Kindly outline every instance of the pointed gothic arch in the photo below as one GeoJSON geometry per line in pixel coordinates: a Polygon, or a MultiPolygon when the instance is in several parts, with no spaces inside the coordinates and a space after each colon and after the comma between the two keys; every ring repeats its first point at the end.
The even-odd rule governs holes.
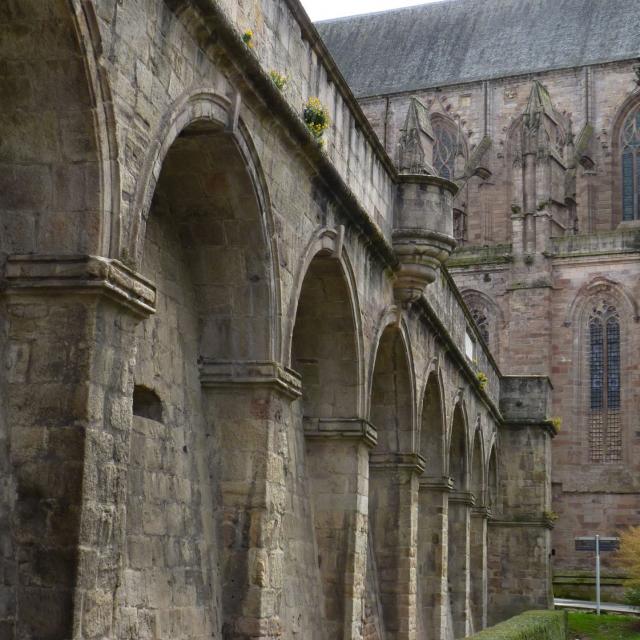
{"type": "Polygon", "coordinates": [[[613,121],[611,132],[612,167],[611,178],[612,193],[611,212],[611,224],[612,228],[623,222],[631,222],[640,220],[640,91],[636,90],[625,99],[620,106],[613,121]]]}
{"type": "Polygon", "coordinates": [[[571,306],[565,326],[571,327],[573,335],[573,398],[575,408],[567,425],[574,433],[579,446],[579,459],[583,464],[623,466],[627,463],[630,440],[631,421],[635,410],[629,405],[632,392],[630,385],[630,368],[636,356],[631,336],[638,321],[636,302],[621,285],[607,278],[598,277],[580,289],[571,306]]]}

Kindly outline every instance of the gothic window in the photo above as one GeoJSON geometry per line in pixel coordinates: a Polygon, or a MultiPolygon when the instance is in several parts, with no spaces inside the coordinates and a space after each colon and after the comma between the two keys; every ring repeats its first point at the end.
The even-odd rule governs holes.
{"type": "Polygon", "coordinates": [[[624,221],[640,219],[640,107],[632,112],[626,119],[622,128],[621,139],[622,156],[621,160],[622,172],[622,205],[624,221]]]}
{"type": "Polygon", "coordinates": [[[589,443],[590,461],[594,463],[614,463],[622,460],[621,403],[620,356],[620,325],[619,316],[615,307],[603,302],[593,308],[589,320],[589,395],[589,443]]]}
{"type": "Polygon", "coordinates": [[[455,172],[455,163],[459,145],[455,129],[439,118],[433,120],[432,126],[434,137],[433,162],[436,174],[445,179],[453,180],[455,172]]]}

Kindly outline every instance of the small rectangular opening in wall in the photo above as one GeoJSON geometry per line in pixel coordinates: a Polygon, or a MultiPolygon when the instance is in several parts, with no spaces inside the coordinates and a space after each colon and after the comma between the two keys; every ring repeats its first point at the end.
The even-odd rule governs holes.
{"type": "Polygon", "coordinates": [[[469,360],[475,360],[476,341],[471,333],[467,327],[465,334],[465,354],[469,360]]]}

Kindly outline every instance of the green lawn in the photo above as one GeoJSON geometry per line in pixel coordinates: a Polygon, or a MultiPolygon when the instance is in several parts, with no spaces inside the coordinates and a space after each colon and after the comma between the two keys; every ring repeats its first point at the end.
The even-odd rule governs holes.
{"type": "Polygon", "coordinates": [[[576,612],[569,612],[569,640],[640,640],[640,617],[605,614],[597,617],[594,613],[576,612]]]}

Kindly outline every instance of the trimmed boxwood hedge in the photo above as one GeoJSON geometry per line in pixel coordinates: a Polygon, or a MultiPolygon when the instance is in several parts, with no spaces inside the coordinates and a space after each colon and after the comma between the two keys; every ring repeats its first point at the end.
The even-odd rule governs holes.
{"type": "Polygon", "coordinates": [[[474,640],[567,640],[567,615],[566,611],[541,610],[543,611],[529,611],[486,629],[470,637],[474,640]]]}

